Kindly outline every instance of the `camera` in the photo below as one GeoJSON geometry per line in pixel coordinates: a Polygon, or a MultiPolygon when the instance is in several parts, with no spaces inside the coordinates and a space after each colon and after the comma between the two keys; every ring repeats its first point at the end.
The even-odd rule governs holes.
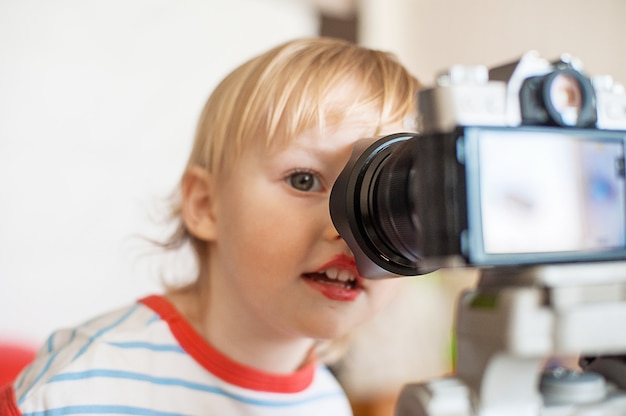
{"type": "Polygon", "coordinates": [[[430,381],[406,384],[398,398],[396,416],[437,416],[538,415],[595,414],[605,416],[626,414],[626,337],[622,328],[626,319],[626,93],[607,76],[587,78],[579,62],[567,55],[550,62],[531,51],[515,62],[494,68],[455,66],[439,76],[436,85],[417,93],[419,133],[400,133],[356,143],[351,157],[335,183],[330,196],[330,214],[336,228],[353,251],[360,274],[368,278],[420,275],[444,267],[471,266],[479,268],[480,277],[475,288],[465,290],[458,299],[455,325],[456,373],[430,381]],[[552,357],[587,357],[579,362],[584,371],[545,367],[552,357]]]}
{"type": "Polygon", "coordinates": [[[455,66],[438,76],[436,85],[418,92],[418,133],[398,133],[372,141],[358,142],[349,161],[333,187],[330,200],[331,217],[337,229],[353,251],[360,273],[369,278],[424,274],[442,267],[465,266],[523,266],[553,263],[593,262],[626,259],[626,186],[625,182],[626,94],[609,76],[587,77],[578,60],[566,55],[555,61],[544,60],[535,52],[529,52],[513,63],[489,69],[482,66],[455,66]]]}

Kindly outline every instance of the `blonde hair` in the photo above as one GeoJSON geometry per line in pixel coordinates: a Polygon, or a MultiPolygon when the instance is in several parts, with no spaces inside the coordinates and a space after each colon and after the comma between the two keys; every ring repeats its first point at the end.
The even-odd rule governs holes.
{"type": "MultiPolygon", "coordinates": [[[[228,169],[246,149],[261,145],[267,148],[276,148],[284,146],[310,128],[337,124],[350,113],[366,107],[377,109],[378,119],[373,121],[375,135],[383,126],[398,122],[415,113],[415,96],[420,83],[389,53],[368,49],[342,40],[326,38],[311,38],[291,41],[276,47],[244,63],[227,76],[216,88],[209,98],[200,116],[193,147],[187,167],[201,166],[217,177],[228,173],[228,169]],[[333,91],[347,86],[354,90],[352,102],[335,102],[333,91]]],[[[167,248],[177,248],[190,241],[198,262],[200,277],[207,268],[205,243],[188,232],[181,218],[181,202],[179,196],[172,209],[172,218],[179,223],[176,231],[163,246],[167,248]]]]}

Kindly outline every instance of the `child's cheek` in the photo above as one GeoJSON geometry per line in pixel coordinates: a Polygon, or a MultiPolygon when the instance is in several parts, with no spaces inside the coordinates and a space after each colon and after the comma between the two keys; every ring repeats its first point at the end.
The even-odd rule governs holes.
{"type": "Polygon", "coordinates": [[[373,299],[375,309],[378,310],[382,308],[388,304],[402,287],[406,287],[406,283],[410,283],[404,278],[395,278],[391,278],[371,281],[369,285],[369,289],[370,295],[373,299]]]}

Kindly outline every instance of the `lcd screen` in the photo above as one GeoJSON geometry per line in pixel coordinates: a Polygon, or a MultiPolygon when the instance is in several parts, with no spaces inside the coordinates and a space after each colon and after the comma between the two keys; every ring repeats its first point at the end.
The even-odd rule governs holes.
{"type": "Polygon", "coordinates": [[[584,137],[566,133],[486,129],[480,131],[478,143],[478,160],[480,211],[484,254],[573,252],[578,251],[586,252],[624,248],[625,238],[624,140],[613,137],[584,137]]]}

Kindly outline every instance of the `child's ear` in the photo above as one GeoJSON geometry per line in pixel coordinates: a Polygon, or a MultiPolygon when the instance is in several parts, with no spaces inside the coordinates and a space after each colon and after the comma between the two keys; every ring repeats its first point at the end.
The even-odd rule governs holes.
{"type": "Polygon", "coordinates": [[[193,166],[185,172],[182,182],[182,218],[189,232],[197,238],[206,241],[211,241],[215,240],[216,234],[216,228],[214,206],[216,196],[213,178],[209,172],[204,168],[197,166],[193,166]]]}

